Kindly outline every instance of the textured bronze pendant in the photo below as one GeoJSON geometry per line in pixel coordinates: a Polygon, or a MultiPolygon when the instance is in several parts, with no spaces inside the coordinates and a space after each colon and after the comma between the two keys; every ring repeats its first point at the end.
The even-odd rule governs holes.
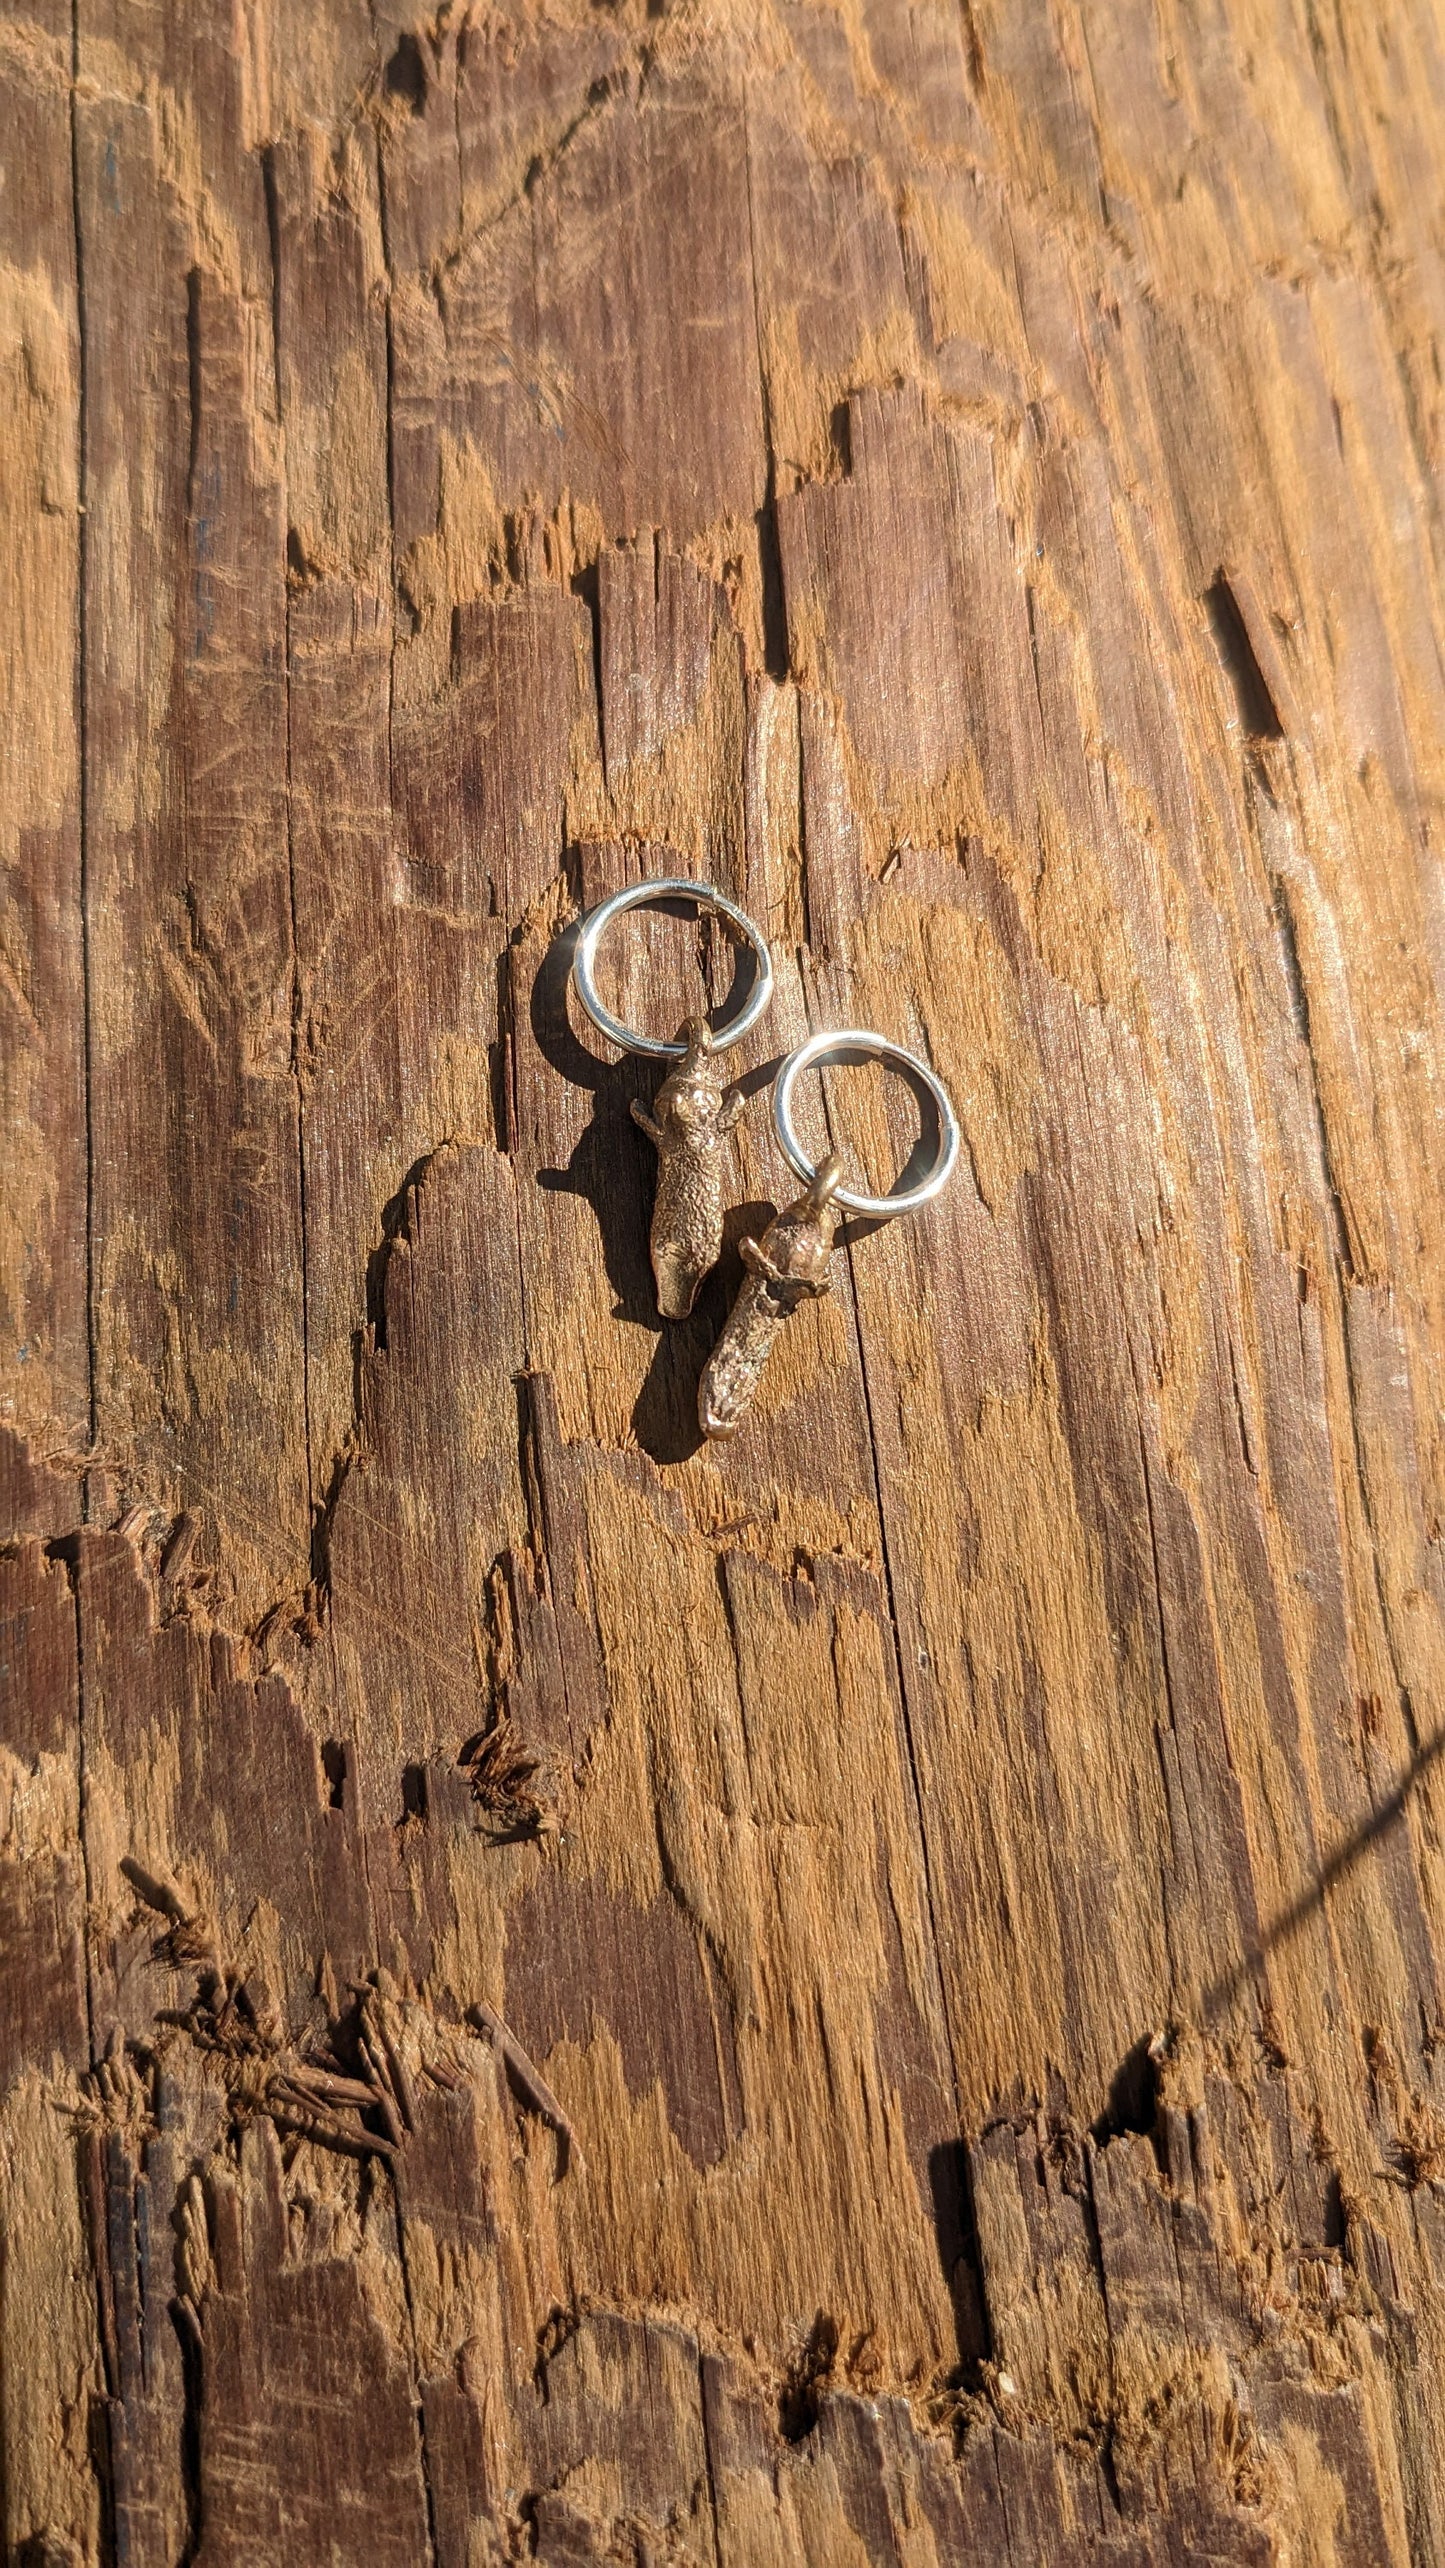
{"type": "Polygon", "coordinates": [[[745,1238],[740,1250],[748,1275],[700,1382],[698,1412],[703,1435],[714,1440],[733,1436],[753,1402],[781,1327],[806,1298],[819,1298],[830,1289],[829,1263],[838,1223],[844,1212],[879,1222],[928,1204],[949,1181],[960,1151],[961,1135],[948,1093],[931,1068],[900,1045],[867,1029],[856,1028],[815,1033],[782,1064],[773,1086],[773,1124],[780,1148],[794,1172],[806,1181],[805,1193],[770,1222],[760,1243],[745,1238]],[[814,1170],[793,1123],[792,1100],[800,1076],[811,1067],[849,1059],[886,1062],[902,1072],[919,1092],[937,1129],[923,1170],[911,1185],[900,1180],[888,1196],[876,1197],[842,1187],[842,1160],[831,1150],[814,1170]]]}
{"type": "Polygon", "coordinates": [[[659,1168],[650,1239],[659,1313],[670,1319],[690,1315],[699,1288],[721,1253],[723,1230],[723,1142],[739,1120],[745,1102],[741,1090],[724,1085],[707,1021],[699,1016],[686,1025],[687,1054],[659,1086],[651,1112],[635,1099],[632,1115],[659,1152],[659,1168]]]}
{"type": "Polygon", "coordinates": [[[804,1194],[771,1220],[760,1243],[745,1237],[739,1250],[748,1274],[700,1381],[698,1411],[701,1430],[710,1439],[725,1439],[736,1432],[755,1396],[781,1327],[804,1299],[819,1299],[830,1290],[829,1266],[839,1214],[834,1199],[842,1173],[842,1161],[832,1153],[821,1164],[804,1194]]]}

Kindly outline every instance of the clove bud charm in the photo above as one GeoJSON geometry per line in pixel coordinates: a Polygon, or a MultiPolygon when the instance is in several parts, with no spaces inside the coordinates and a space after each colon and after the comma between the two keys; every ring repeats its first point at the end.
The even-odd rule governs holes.
{"type": "Polygon", "coordinates": [[[715,1053],[712,1033],[705,1018],[693,1017],[685,1026],[687,1053],[660,1085],[651,1112],[634,1100],[632,1115],[659,1152],[659,1171],[651,1230],[651,1251],[659,1311],[667,1319],[685,1318],[691,1313],[698,1289],[720,1255],[723,1232],[723,1178],[721,1144],[739,1121],[745,1101],[739,1089],[725,1087],[715,1053]]]}
{"type": "Polygon", "coordinates": [[[780,1327],[805,1298],[820,1298],[830,1290],[829,1262],[840,1212],[833,1200],[842,1176],[842,1159],[831,1153],[822,1162],[804,1194],[770,1221],[760,1243],[744,1237],[739,1250],[748,1274],[701,1379],[698,1405],[699,1423],[706,1437],[719,1440],[734,1435],[754,1398],[780,1327]]]}

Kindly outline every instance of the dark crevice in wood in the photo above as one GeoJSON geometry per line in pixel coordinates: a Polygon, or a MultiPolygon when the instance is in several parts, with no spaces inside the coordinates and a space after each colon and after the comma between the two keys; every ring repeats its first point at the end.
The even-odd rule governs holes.
{"type": "Polygon", "coordinates": [[[535,1578],[540,1586],[546,1582],[550,1554],[545,1485],[539,1454],[539,1424],[536,1411],[535,1376],[524,1372],[513,1379],[517,1408],[517,1452],[518,1474],[526,1517],[527,1545],[535,1578]]]}
{"type": "Polygon", "coordinates": [[[770,452],[767,497],[755,516],[762,583],[762,619],[765,674],[777,684],[788,680],[790,664],[785,582],[777,522],[776,466],[770,452]]]}
{"type": "Polygon", "coordinates": [[[1118,2066],[1111,2081],[1106,2106],[1092,2126],[1092,2137],[1101,2146],[1111,2139],[1129,2133],[1155,2140],[1159,2105],[1159,2085],[1156,2036],[1144,2034],[1131,2047],[1118,2066]]]}
{"type": "Polygon", "coordinates": [[[93,2064],[98,2056],[95,1963],[90,1923],[95,1913],[90,1838],[89,1758],[91,1741],[90,1696],[92,1679],[81,1593],[80,1560],[82,1535],[78,1532],[58,1538],[45,1545],[46,1556],[64,1566],[74,1626],[76,1681],[75,1704],[77,1781],[79,1810],[79,1848],[85,1903],[84,1969],[88,2060],[93,2064]]]}
{"type": "MultiPolygon", "coordinates": [[[[1077,2201],[1082,2216],[1083,2238],[1103,2305],[1111,2341],[1119,2339],[1125,2314],[1116,2293],[1112,2307],[1108,2268],[1104,2251],[1094,2179],[1094,2161],[1075,2127],[1058,2116],[1039,2126],[1047,2133],[1046,2145],[1056,2164],[1061,2188],[1077,2201]]],[[[1112,2429],[1111,2423],[1106,2423],[1100,2449],[1107,2449],[1112,2429]]]]}
{"type": "Polygon", "coordinates": [[[373,138],[377,199],[377,214],[384,284],[385,401],[384,406],[385,461],[384,471],[388,574],[388,608],[389,630],[386,717],[386,819],[393,830],[396,822],[395,759],[395,722],[397,615],[399,605],[406,603],[414,633],[420,622],[419,612],[405,596],[396,540],[396,504],[397,462],[395,415],[396,393],[395,299],[396,280],[390,233],[386,154],[378,138],[373,138]]]}
{"type": "MultiPolygon", "coordinates": [[[[204,2347],[199,2325],[189,2300],[173,2302],[171,2314],[179,2346],[182,2374],[182,2405],[180,2423],[180,2478],[186,2509],[186,2538],[176,2568],[193,2568],[201,2553],[205,2527],[203,2456],[203,2417],[205,2390],[204,2347]]],[[[177,2224],[180,2196],[171,2217],[173,2229],[177,2224]]]]}
{"type": "Polygon", "coordinates": [[[608,773],[608,747],[604,692],[599,563],[594,561],[574,570],[569,581],[570,592],[582,601],[587,610],[590,625],[591,657],[590,665],[595,703],[599,746],[605,781],[608,773]]]}
{"type": "Polygon", "coordinates": [[[319,1622],[329,1609],[332,1584],[331,1533],[340,1499],[352,1466],[355,1451],[348,1446],[334,1457],[327,1484],[313,1513],[308,1567],[312,1591],[309,1609],[312,1619],[319,1622]]]}
{"type": "MultiPolygon", "coordinates": [[[[81,2202],[88,2255],[96,2296],[99,2347],[103,2385],[102,2404],[118,2396],[120,2387],[113,2283],[106,2246],[107,2200],[105,2174],[105,2135],[98,2123],[83,2131],[77,2142],[81,2202]]],[[[108,2467],[103,2484],[110,2485],[108,2467]]]]}
{"type": "Polygon", "coordinates": [[[498,1149],[510,1155],[513,1149],[516,1125],[514,1063],[515,1031],[512,998],[512,966],[514,944],[497,956],[495,970],[497,1032],[488,1045],[488,1077],[494,1132],[498,1149]]]}
{"type": "MultiPolygon", "coordinates": [[[[381,1217],[381,1237],[367,1260],[365,1300],[366,1324],[371,1333],[371,1350],[380,1355],[387,1350],[387,1280],[393,1252],[399,1242],[410,1245],[414,1195],[423,1183],[434,1160],[448,1145],[445,1141],[420,1156],[410,1165],[393,1195],[383,1205],[381,1217]]],[[[358,1400],[357,1425],[361,1424],[361,1406],[358,1400]]]]}
{"type": "Polygon", "coordinates": [[[785,577],[778,526],[778,470],[766,360],[757,249],[750,118],[745,94],[743,110],[751,284],[754,327],[754,346],[766,463],[766,497],[756,517],[761,575],[765,674],[779,683],[787,678],[790,668],[785,577]]]}
{"type": "Polygon", "coordinates": [[[1242,728],[1248,738],[1259,741],[1283,740],[1286,730],[1252,643],[1244,615],[1227,574],[1222,568],[1205,594],[1205,604],[1220,661],[1232,687],[1242,728]]]}
{"type": "MultiPolygon", "coordinates": [[[[308,1521],[315,1524],[316,1510],[311,1343],[312,1264],[308,1224],[307,1112],[303,1054],[304,993],[298,899],[295,822],[292,579],[283,579],[284,782],[287,890],[291,969],[289,1062],[293,1093],[300,1270],[301,1363],[308,1521]]],[[[290,520],[290,497],[286,462],[288,429],[283,392],[281,223],[275,152],[268,148],[261,157],[271,289],[270,309],[275,400],[282,461],[283,523],[290,520]]],[[[286,546],[289,569],[293,536],[288,532],[286,546]]]]}
{"type": "Polygon", "coordinates": [[[1030,657],[1035,698],[1039,720],[1039,734],[1041,739],[1046,735],[1048,724],[1043,695],[1039,655],[1036,613],[1036,600],[1034,586],[1030,584],[1025,587],[1025,596],[1030,657]]]}
{"type": "Polygon", "coordinates": [[[839,2331],[836,2321],[821,2308],[815,2315],[807,2339],[788,2368],[778,2399],[778,2429],[785,2443],[802,2443],[818,2424],[822,2390],[831,2378],[839,2349],[839,2331]]]}
{"type": "Polygon", "coordinates": [[[1284,875],[1274,871],[1270,879],[1281,960],[1291,1016],[1306,1058],[1313,1122],[1335,1255],[1342,1279],[1347,1286],[1358,1279],[1358,1266],[1344,1197],[1334,1165],[1330,1133],[1314,1043],[1310,1001],[1302,965],[1292,896],[1284,875]]]}
{"type": "Polygon", "coordinates": [[[275,415],[282,432],[282,451],[284,456],[286,421],[282,379],[282,293],[280,245],[281,227],[275,147],[268,145],[259,153],[270,273],[269,313],[271,325],[275,415]]]}
{"type": "Polygon", "coordinates": [[[87,1450],[94,1451],[98,1435],[98,1299],[96,1275],[94,1089],[94,1007],[91,899],[89,712],[89,362],[78,106],[80,47],[80,0],[72,0],[70,27],[68,125],[71,233],[76,295],[77,380],[76,393],[77,498],[78,502],[74,695],[78,762],[78,900],[81,953],[82,1057],[85,1178],[85,1296],[87,1363],[87,1450]]]}
{"type": "MultiPolygon", "coordinates": [[[[518,1469],[527,1526],[527,1544],[538,1591],[552,1597],[553,1563],[563,1554],[555,1525],[543,1455],[545,1438],[550,1434],[553,1452],[558,1441],[550,1381],[534,1372],[519,1375],[515,1382],[518,1410],[518,1469]]],[[[571,1651],[561,1651],[561,1689],[574,1776],[587,1732],[586,1708],[576,1699],[577,1679],[571,1651]]]]}
{"type": "Polygon", "coordinates": [[[928,2156],[929,2196],[938,2257],[952,2306],[957,2347],[960,2385],[975,2386],[979,2366],[995,2353],[974,2204],[972,2163],[969,2145],[961,2139],[936,2144],[928,2156]]]}
{"type": "Polygon", "coordinates": [[[402,34],[383,70],[382,85],[387,96],[404,101],[414,115],[421,116],[425,113],[428,82],[427,68],[421,44],[415,34],[409,31],[402,34]]]}
{"type": "Polygon", "coordinates": [[[1114,2431],[1110,2428],[1105,2430],[1100,2440],[1097,2455],[1098,2465],[1106,2496],[1114,2515],[1122,2523],[1125,2518],[1125,2506],[1119,2478],[1114,2431]]]}
{"type": "Polygon", "coordinates": [[[288,589],[304,590],[316,587],[325,575],[322,568],[312,560],[307,552],[303,536],[299,528],[292,526],[287,530],[286,549],[287,581],[288,589]]]}
{"type": "Polygon", "coordinates": [[[193,533],[202,429],[203,401],[203,369],[201,343],[201,310],[202,276],[199,267],[193,266],[187,273],[186,338],[188,394],[188,452],[186,498],[188,526],[193,533]]]}
{"type": "Polygon", "coordinates": [[[340,1812],[344,1807],[348,1770],[348,1751],[344,1743],[328,1739],[322,1745],[320,1755],[323,1774],[327,1790],[327,1803],[329,1808],[340,1812]]]}

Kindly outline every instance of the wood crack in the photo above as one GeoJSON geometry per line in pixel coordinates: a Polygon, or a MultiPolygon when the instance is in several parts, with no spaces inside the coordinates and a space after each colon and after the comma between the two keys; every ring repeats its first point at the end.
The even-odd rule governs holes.
{"type": "Polygon", "coordinates": [[[68,101],[70,225],[75,281],[78,380],[76,390],[76,472],[78,503],[74,699],[78,752],[79,912],[81,945],[82,1045],[84,1097],[85,1201],[84,1232],[87,1369],[87,1448],[93,1454],[99,1437],[99,1385],[94,1103],[94,971],[91,936],[89,706],[90,674],[88,603],[90,576],[89,393],[85,258],[78,111],[80,72],[80,0],[71,0],[68,101]]]}

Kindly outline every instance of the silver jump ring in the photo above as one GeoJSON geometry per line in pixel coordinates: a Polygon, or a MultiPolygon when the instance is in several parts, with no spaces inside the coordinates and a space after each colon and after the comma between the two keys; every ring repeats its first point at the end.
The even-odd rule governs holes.
{"type": "Polygon", "coordinates": [[[725,919],[746,939],[758,968],[751,994],[735,1018],[714,1032],[711,1049],[716,1053],[732,1047],[757,1024],[771,1001],[773,981],[771,958],[763,934],[743,909],[711,885],[685,879],[665,878],[631,884],[602,902],[588,915],[577,944],[572,969],[579,1000],[597,1030],[623,1049],[650,1057],[676,1059],[686,1057],[688,1047],[685,1041],[668,1041],[630,1028],[605,1008],[595,987],[594,964],[600,941],[614,921],[627,911],[675,897],[688,897],[725,919]]]}
{"type": "Polygon", "coordinates": [[[793,1171],[808,1185],[818,1173],[801,1146],[792,1118],[792,1097],[798,1078],[809,1068],[850,1052],[868,1059],[894,1061],[924,1085],[935,1104],[939,1119],[939,1147],[929,1170],[917,1184],[901,1193],[875,1197],[838,1187],[830,1199],[844,1211],[871,1218],[888,1219],[904,1211],[914,1211],[939,1194],[952,1173],[960,1151],[960,1131],[949,1097],[934,1071],[905,1048],[867,1029],[827,1030],[813,1035],[788,1057],[778,1073],[773,1090],[773,1119],[778,1141],[793,1171]]]}

